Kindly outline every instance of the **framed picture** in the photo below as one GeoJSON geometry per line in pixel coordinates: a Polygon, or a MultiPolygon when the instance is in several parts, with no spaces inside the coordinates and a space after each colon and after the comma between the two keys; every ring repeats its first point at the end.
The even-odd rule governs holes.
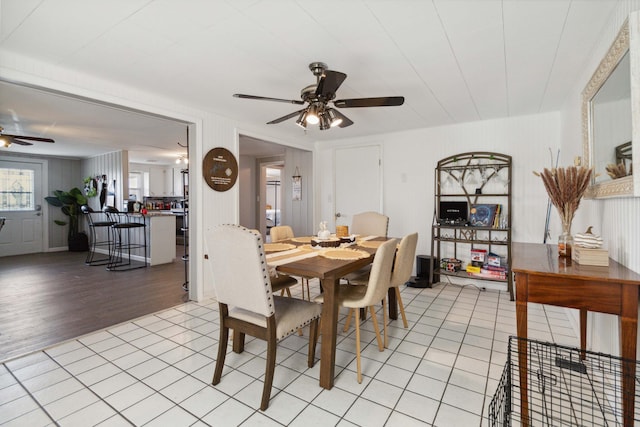
{"type": "Polygon", "coordinates": [[[298,201],[302,200],[301,195],[302,181],[302,177],[298,175],[292,177],[292,200],[294,201],[298,201]]]}
{"type": "Polygon", "coordinates": [[[203,178],[210,188],[216,191],[223,192],[228,190],[233,187],[236,182],[238,175],[238,164],[236,158],[228,149],[221,147],[217,147],[210,150],[205,156],[203,160],[203,178]]]}
{"type": "Polygon", "coordinates": [[[495,220],[498,213],[500,209],[500,205],[496,204],[473,204],[470,212],[470,216],[469,221],[471,226],[486,227],[495,227],[495,220]]]}
{"type": "Polygon", "coordinates": [[[302,201],[302,177],[297,166],[296,165],[294,173],[292,177],[292,201],[302,201]]]}

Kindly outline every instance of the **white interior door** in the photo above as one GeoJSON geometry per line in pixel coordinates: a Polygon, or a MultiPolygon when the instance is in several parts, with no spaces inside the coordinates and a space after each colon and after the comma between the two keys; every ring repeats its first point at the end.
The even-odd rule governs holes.
{"type": "Polygon", "coordinates": [[[43,252],[42,204],[44,200],[42,192],[43,166],[41,162],[0,160],[0,217],[6,217],[5,225],[0,232],[0,256],[7,256],[43,252]]]}
{"type": "Polygon", "coordinates": [[[345,225],[350,226],[354,214],[367,211],[382,212],[382,180],[381,147],[377,146],[369,146],[335,149],[335,225],[345,225]]]}

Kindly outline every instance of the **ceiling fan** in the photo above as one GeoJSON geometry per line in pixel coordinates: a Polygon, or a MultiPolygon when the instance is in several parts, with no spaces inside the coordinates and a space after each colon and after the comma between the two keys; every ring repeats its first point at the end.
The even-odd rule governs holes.
{"type": "Polygon", "coordinates": [[[316,84],[309,85],[301,90],[301,101],[241,94],[234,94],[233,96],[239,98],[271,101],[288,103],[300,105],[308,104],[305,108],[271,121],[266,124],[277,124],[297,116],[296,124],[306,129],[307,124],[319,124],[320,130],[326,130],[332,127],[346,127],[352,125],[352,121],[336,109],[329,106],[330,101],[337,108],[375,107],[388,106],[401,106],[404,102],[404,97],[400,96],[390,97],[358,98],[334,100],[337,90],[347,77],[345,73],[329,70],[326,64],[321,62],[314,62],[309,65],[309,68],[317,79],[316,84]]]}
{"type": "Polygon", "coordinates": [[[52,143],[56,142],[53,139],[29,136],[15,135],[7,134],[3,133],[4,128],[0,127],[0,147],[9,148],[13,144],[21,145],[26,146],[33,145],[30,141],[34,141],[52,143]]]}

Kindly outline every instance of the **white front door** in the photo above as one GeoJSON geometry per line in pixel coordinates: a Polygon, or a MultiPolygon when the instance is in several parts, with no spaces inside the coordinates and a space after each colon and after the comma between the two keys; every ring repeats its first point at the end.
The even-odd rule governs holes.
{"type": "Polygon", "coordinates": [[[6,217],[4,226],[0,232],[0,256],[7,256],[43,252],[43,236],[42,205],[44,201],[42,191],[43,165],[41,161],[24,159],[20,159],[20,161],[0,160],[0,217],[6,217]]]}
{"type": "Polygon", "coordinates": [[[351,226],[353,215],[361,212],[372,211],[382,213],[382,171],[380,145],[339,149],[335,150],[335,215],[336,225],[344,225],[351,226]]]}

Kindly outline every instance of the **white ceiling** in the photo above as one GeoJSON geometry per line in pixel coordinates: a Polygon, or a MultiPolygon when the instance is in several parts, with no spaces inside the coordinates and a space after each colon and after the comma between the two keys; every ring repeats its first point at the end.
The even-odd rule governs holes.
{"type": "MultiPolygon", "coordinates": [[[[0,0],[0,52],[21,55],[174,99],[180,103],[269,130],[274,126],[289,136],[319,141],[559,110],[591,56],[592,51],[618,2],[614,0],[323,0],[122,0],[100,1],[72,0],[0,0]],[[317,60],[349,75],[338,91],[337,99],[402,95],[406,98],[404,106],[340,110],[356,123],[350,127],[327,130],[309,129],[306,134],[290,120],[271,126],[264,123],[300,109],[297,105],[232,98],[233,92],[288,99],[299,99],[301,88],[316,82],[307,65],[317,60]]],[[[59,95],[22,94],[33,89],[4,86],[0,85],[0,123],[8,132],[55,138],[56,143],[49,147],[37,142],[39,152],[54,146],[59,155],[68,144],[74,156],[96,155],[98,147],[129,148],[142,161],[162,146],[173,159],[178,155],[177,142],[185,141],[186,126],[162,119],[67,99],[59,95]]]]}

